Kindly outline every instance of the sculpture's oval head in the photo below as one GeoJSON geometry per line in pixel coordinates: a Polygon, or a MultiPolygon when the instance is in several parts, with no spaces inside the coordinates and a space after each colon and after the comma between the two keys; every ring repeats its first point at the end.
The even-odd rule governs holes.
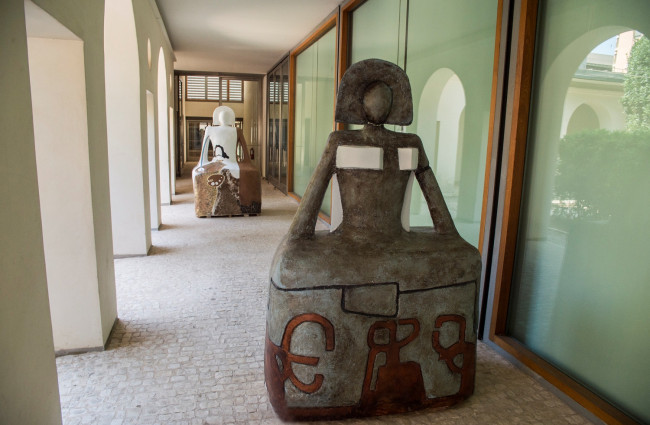
{"type": "Polygon", "coordinates": [[[383,124],[386,120],[391,110],[392,102],[392,92],[389,86],[382,81],[375,81],[367,86],[364,92],[362,102],[365,119],[369,123],[377,125],[383,124]]]}
{"type": "Polygon", "coordinates": [[[235,113],[230,107],[226,106],[220,106],[215,109],[213,113],[213,124],[217,125],[226,126],[233,126],[235,122],[235,113]]]}
{"type": "Polygon", "coordinates": [[[351,65],[342,78],[338,89],[335,116],[337,122],[356,124],[372,124],[377,125],[384,124],[407,125],[411,124],[413,117],[412,95],[409,81],[405,72],[398,65],[379,59],[368,59],[351,65]]]}

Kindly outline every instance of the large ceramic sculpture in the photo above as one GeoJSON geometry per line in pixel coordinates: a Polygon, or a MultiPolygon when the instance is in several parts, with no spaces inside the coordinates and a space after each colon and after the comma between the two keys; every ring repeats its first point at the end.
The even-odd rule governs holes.
{"type": "Polygon", "coordinates": [[[261,212],[261,177],[250,158],[242,130],[234,127],[235,115],[232,109],[226,106],[222,106],[215,109],[212,120],[219,125],[206,127],[204,139],[199,162],[192,172],[193,183],[195,198],[195,212],[198,217],[244,215],[242,214],[255,215],[261,212]],[[209,143],[213,143],[214,155],[212,161],[208,161],[209,143]],[[238,143],[241,147],[241,156],[236,155],[238,143]]]}
{"type": "Polygon", "coordinates": [[[412,101],[408,77],[399,67],[381,60],[371,59],[354,64],[344,75],[339,88],[335,115],[338,122],[364,125],[362,130],[333,131],[288,232],[276,252],[271,269],[265,350],[265,379],[271,402],[277,414],[285,420],[328,418],[389,414],[429,407],[449,406],[471,396],[474,386],[476,343],[476,301],[481,262],[478,251],[458,235],[418,136],[386,130],[384,124],[409,125],[412,120],[412,101]],[[402,223],[402,207],[409,180],[415,176],[425,196],[435,228],[411,228],[407,232],[402,223]],[[331,177],[335,174],[338,180],[343,212],[342,224],[332,232],[314,230],[319,208],[331,177]],[[371,165],[361,168],[349,159],[357,156],[369,160],[371,165]]]}

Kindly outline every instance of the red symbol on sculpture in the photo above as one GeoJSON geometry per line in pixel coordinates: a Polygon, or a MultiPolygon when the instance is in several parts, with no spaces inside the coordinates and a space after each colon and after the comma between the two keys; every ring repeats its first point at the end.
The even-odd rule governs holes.
{"type": "Polygon", "coordinates": [[[213,187],[218,187],[222,184],[225,179],[224,175],[218,174],[212,174],[207,180],[209,185],[213,187]]]}
{"type": "Polygon", "coordinates": [[[400,362],[399,353],[401,348],[413,341],[419,335],[420,327],[418,319],[403,319],[405,320],[377,321],[370,327],[367,339],[368,345],[370,347],[360,406],[362,410],[367,409],[375,412],[378,406],[390,412],[390,406],[420,405],[426,398],[423,379],[420,366],[417,362],[400,362]],[[411,325],[414,329],[408,336],[401,340],[397,340],[397,325],[411,325]],[[385,363],[377,367],[376,379],[373,386],[377,356],[381,353],[385,353],[385,363]],[[385,342],[377,342],[378,331],[383,331],[385,342]]]}
{"type": "Polygon", "coordinates": [[[322,385],[324,378],[323,374],[316,374],[312,383],[308,384],[304,383],[297,378],[292,369],[292,363],[316,366],[319,361],[319,357],[306,356],[294,354],[290,352],[291,341],[294,330],[302,323],[311,322],[320,324],[324,330],[325,336],[325,347],[326,351],[330,351],[334,350],[335,343],[334,334],[334,328],[330,321],[320,315],[312,313],[306,313],[295,317],[287,324],[280,347],[273,345],[273,353],[279,361],[280,374],[279,378],[282,383],[288,379],[300,390],[307,393],[312,393],[318,390],[322,385]]]}
{"type": "Polygon", "coordinates": [[[440,343],[440,330],[434,330],[433,335],[433,348],[439,355],[439,360],[443,360],[452,372],[461,374],[461,384],[459,393],[464,394],[470,394],[473,392],[474,378],[475,358],[476,352],[474,343],[465,342],[466,323],[465,318],[459,315],[450,314],[439,316],[435,322],[435,328],[440,329],[446,322],[455,322],[459,324],[458,341],[444,348],[440,343]],[[457,366],[454,360],[457,356],[462,354],[463,358],[461,367],[457,366]]]}

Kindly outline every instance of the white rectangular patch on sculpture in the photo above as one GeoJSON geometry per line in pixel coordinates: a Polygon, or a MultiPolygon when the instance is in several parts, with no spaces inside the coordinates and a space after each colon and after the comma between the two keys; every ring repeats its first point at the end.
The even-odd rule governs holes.
{"type": "Polygon", "coordinates": [[[417,169],[418,159],[418,152],[417,148],[398,148],[399,166],[400,170],[413,170],[417,169]]]}
{"type": "Polygon", "coordinates": [[[336,164],[337,168],[358,169],[368,169],[383,170],[383,149],[378,147],[362,146],[341,146],[337,147],[336,164]]]}

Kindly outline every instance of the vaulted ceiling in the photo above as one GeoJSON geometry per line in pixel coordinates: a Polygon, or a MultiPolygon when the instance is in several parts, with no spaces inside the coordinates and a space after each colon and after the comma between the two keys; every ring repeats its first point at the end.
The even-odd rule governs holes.
{"type": "Polygon", "coordinates": [[[208,71],[261,74],[265,73],[291,49],[303,39],[338,6],[341,0],[155,0],[168,32],[176,57],[175,70],[208,71]]]}

